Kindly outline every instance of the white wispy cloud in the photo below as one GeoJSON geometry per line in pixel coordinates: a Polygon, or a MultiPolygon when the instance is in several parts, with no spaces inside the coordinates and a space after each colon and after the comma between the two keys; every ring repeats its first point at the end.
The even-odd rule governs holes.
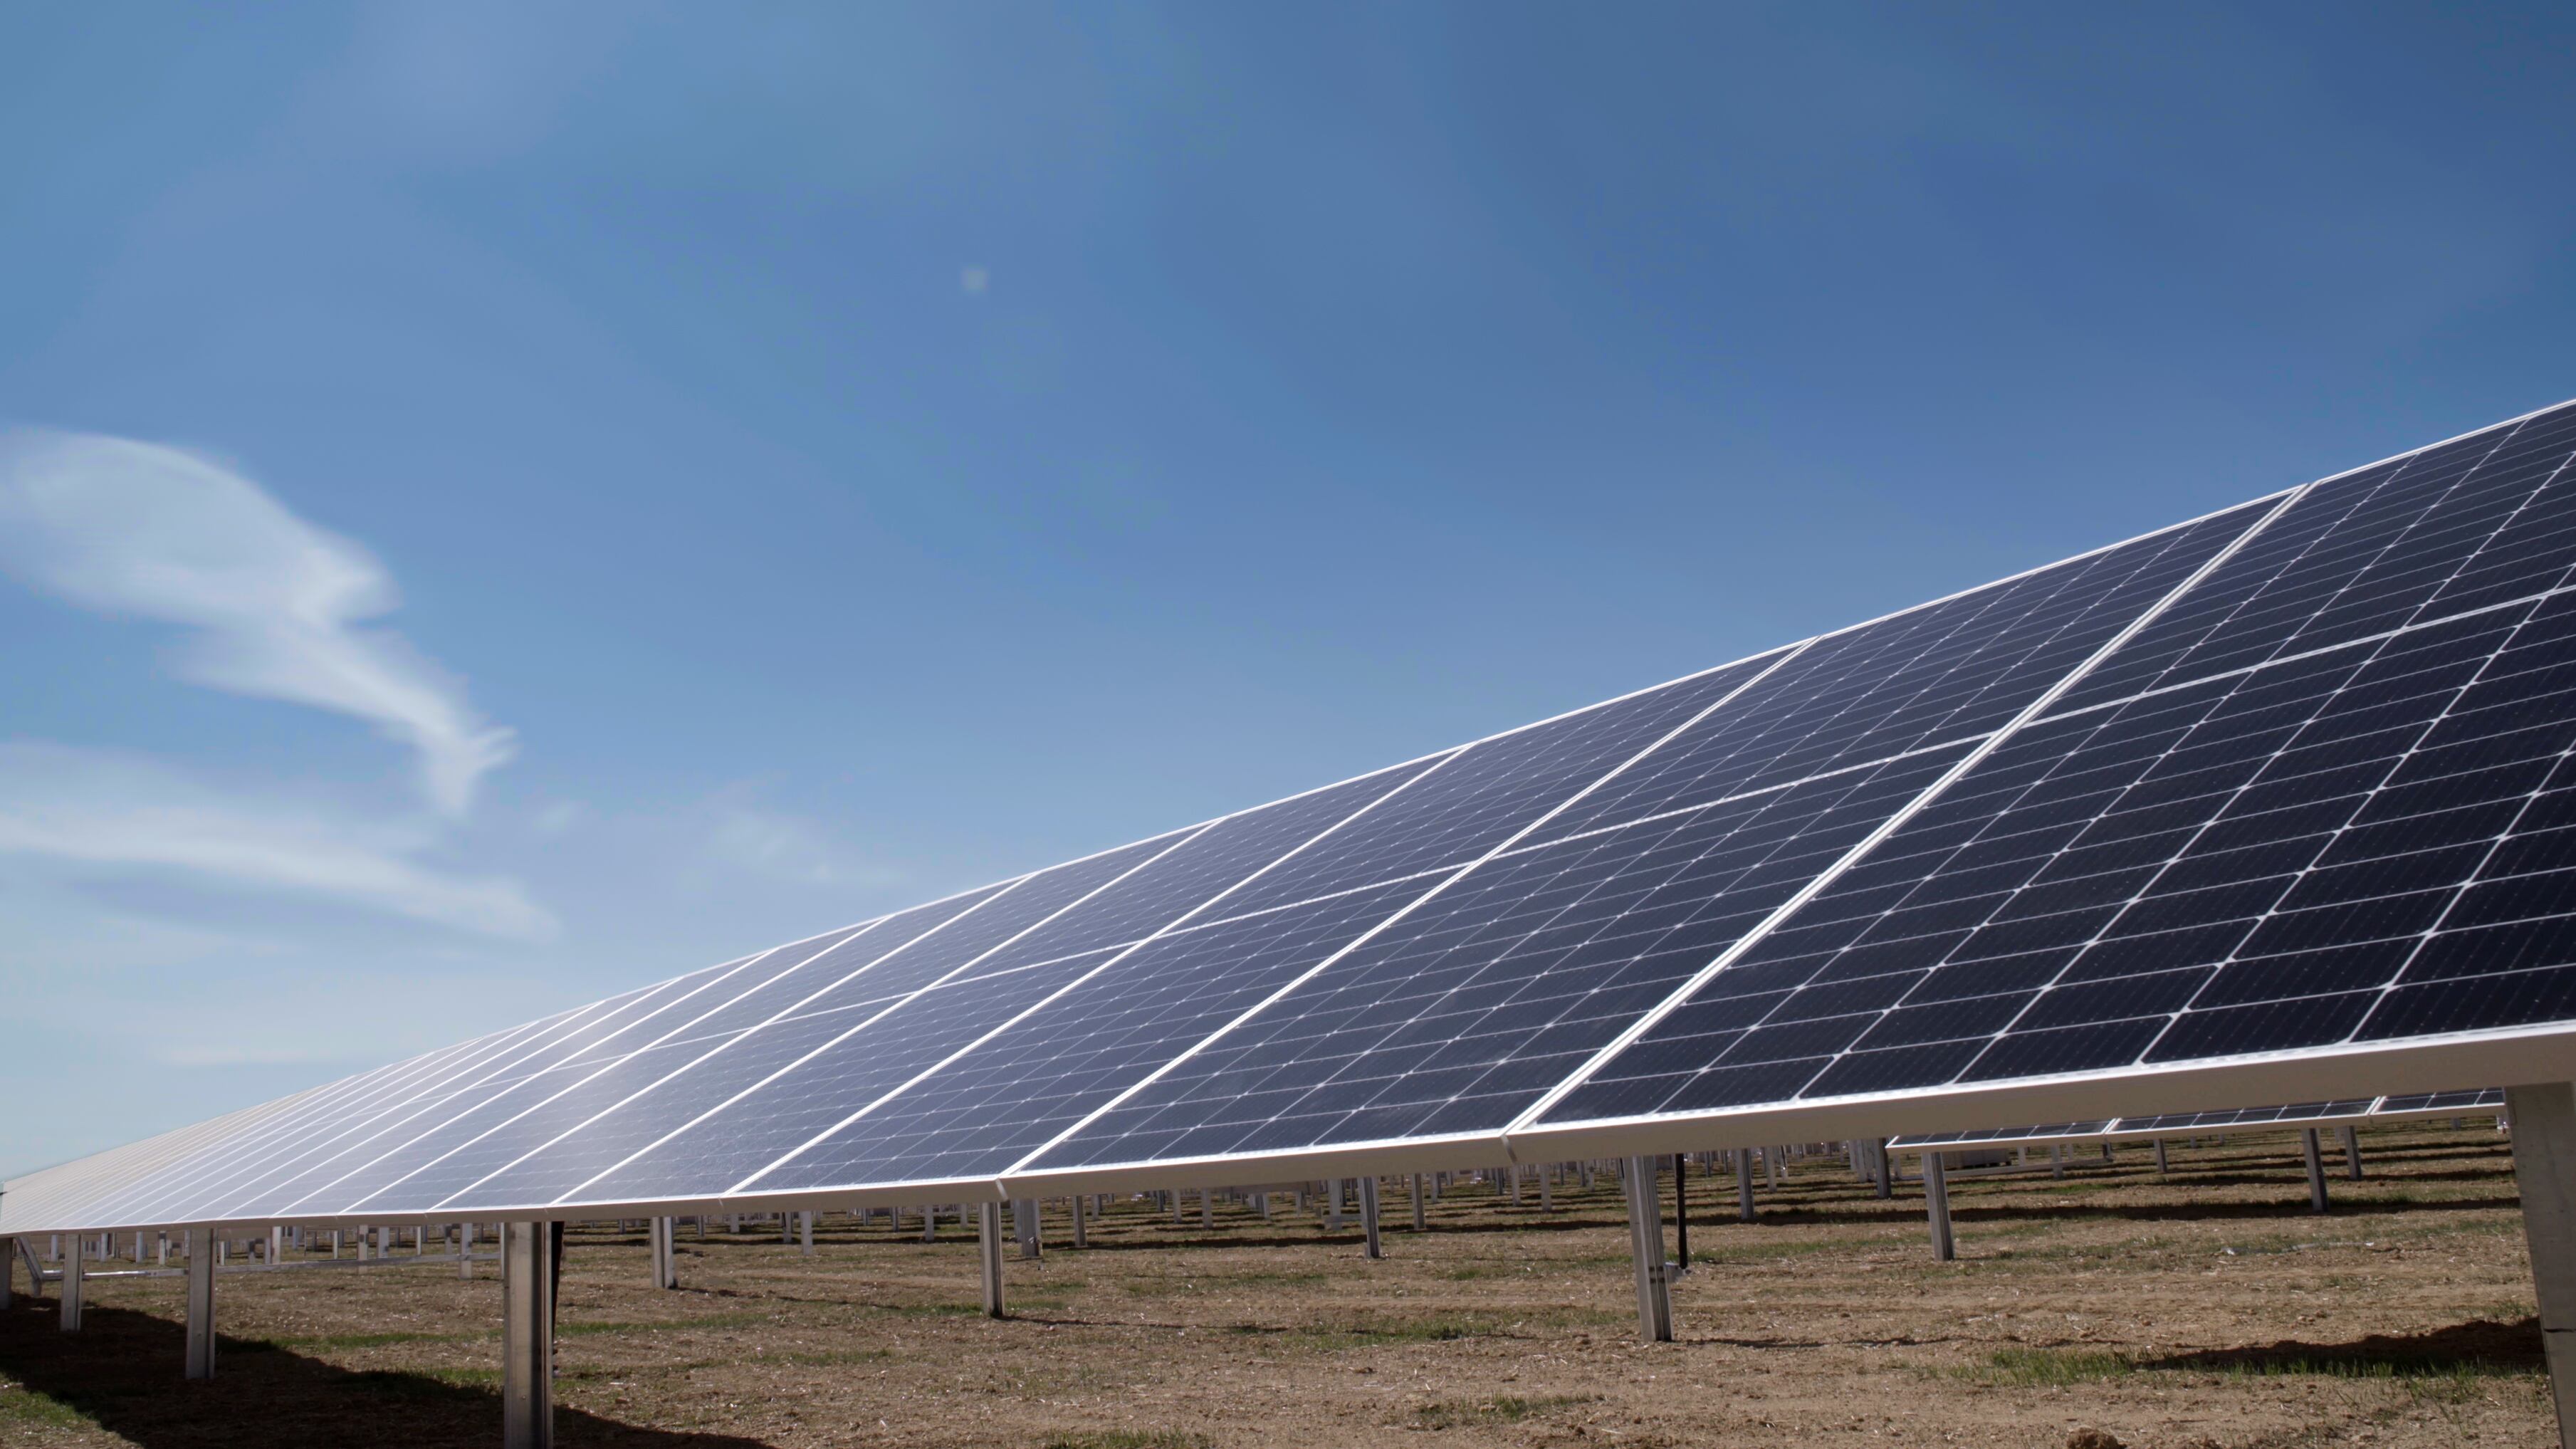
{"type": "Polygon", "coordinates": [[[231,692],[304,704],[358,718],[418,752],[423,791],[440,812],[461,817],[481,775],[512,758],[513,734],[476,716],[460,683],[390,630],[360,626],[395,609],[399,597],[386,569],[363,546],[307,523],[241,473],[188,450],[119,438],[39,429],[0,430],[0,567],[40,590],[100,612],[179,624],[195,631],[178,664],[185,679],[231,692]]]}
{"type": "Polygon", "coordinates": [[[30,741],[0,742],[0,851],[28,853],[93,867],[183,872],[259,889],[339,900],[493,936],[542,941],[556,933],[556,920],[509,879],[450,875],[417,859],[432,843],[429,833],[414,827],[346,818],[310,802],[217,789],[149,757],[30,741]]]}

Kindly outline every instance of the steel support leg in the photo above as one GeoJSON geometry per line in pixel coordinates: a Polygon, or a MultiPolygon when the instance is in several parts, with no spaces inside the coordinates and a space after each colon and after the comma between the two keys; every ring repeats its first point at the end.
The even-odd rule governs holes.
{"type": "Polygon", "coordinates": [[[186,1270],[186,1321],[183,1377],[190,1380],[211,1379],[214,1374],[216,1350],[214,1323],[215,1278],[211,1227],[188,1228],[191,1244],[186,1270]]]}
{"type": "Polygon", "coordinates": [[[1738,1189],[1740,1221],[1748,1223],[1756,1221],[1755,1190],[1753,1172],[1753,1148],[1738,1148],[1735,1154],[1735,1167],[1738,1189]]]}
{"type": "Polygon", "coordinates": [[[543,1221],[509,1221],[503,1227],[504,1328],[502,1386],[505,1449],[551,1449],[553,1434],[551,1387],[553,1348],[553,1281],[555,1276],[553,1224],[543,1221]]]}
{"type": "Polygon", "coordinates": [[[998,1319],[1005,1316],[1003,1292],[1003,1252],[1001,1216],[1001,1203],[985,1202],[977,1205],[984,1313],[991,1318],[998,1319]]]}
{"type": "Polygon", "coordinates": [[[1342,1179],[1328,1179],[1325,1184],[1327,1203],[1327,1231],[1337,1233],[1344,1227],[1344,1184],[1342,1179]]]}
{"type": "Polygon", "coordinates": [[[2359,1181],[2364,1179],[2364,1175],[2356,1128],[2346,1124],[2340,1131],[2347,1167],[2347,1173],[2350,1180],[2359,1181]]]}
{"type": "Polygon", "coordinates": [[[806,1256],[812,1256],[814,1249],[814,1234],[815,1222],[818,1215],[814,1210],[805,1210],[797,1213],[800,1253],[806,1256]]]}
{"type": "Polygon", "coordinates": [[[1674,1259],[1682,1272],[1687,1272],[1691,1259],[1689,1250],[1688,1207],[1686,1191],[1687,1154],[1675,1154],[1672,1159],[1675,1177],[1674,1259]]]}
{"type": "Polygon", "coordinates": [[[2562,1449],[2576,1449],[2576,1089],[2566,1083],[2508,1088],[2507,1102],[2512,1122],[2512,1148],[2562,1449]]]}
{"type": "Polygon", "coordinates": [[[658,1217],[650,1220],[654,1283],[658,1289],[675,1290],[679,1285],[676,1263],[676,1218],[658,1217]]]}
{"type": "Polygon", "coordinates": [[[1013,1233],[1019,1257],[1025,1260],[1039,1258],[1042,1252],[1037,1214],[1037,1204],[1034,1200],[1018,1199],[1010,1202],[1013,1233]]]}
{"type": "Polygon", "coordinates": [[[1629,1210],[1641,1340],[1647,1342],[1664,1342],[1673,1339],[1669,1286],[1654,1158],[1640,1155],[1626,1159],[1625,1184],[1629,1210]]]}
{"type": "Polygon", "coordinates": [[[2316,1128],[2305,1129],[2302,1135],[2304,1159],[2313,1213],[2326,1214],[2329,1207],[2319,1134],[2316,1128]]]}
{"type": "Polygon", "coordinates": [[[1882,1200],[1892,1199],[1892,1170],[1887,1138],[1874,1138],[1873,1159],[1876,1197],[1882,1200]]]}
{"type": "Polygon", "coordinates": [[[1425,1204],[1424,1175],[1420,1173],[1410,1174],[1411,1212],[1411,1229],[1417,1233],[1427,1231],[1425,1204]]]}
{"type": "Polygon", "coordinates": [[[2155,1170],[2161,1176],[2168,1172],[2167,1148],[2164,1139],[2156,1138],[2153,1143],[2155,1170]]]}
{"type": "Polygon", "coordinates": [[[1087,1245],[1087,1229],[1085,1209],[1085,1194],[1075,1194],[1071,1199],[1072,1223],[1072,1246],[1077,1250],[1085,1249],[1087,1245]]]}
{"type": "Polygon", "coordinates": [[[63,1259],[59,1313],[60,1330],[66,1333],[78,1332],[81,1328],[84,1264],[87,1248],[86,1234],[72,1234],[69,1254],[63,1259]]]}
{"type": "Polygon", "coordinates": [[[1364,1252],[1367,1259],[1376,1260],[1383,1257],[1380,1233],[1379,1208],[1379,1179],[1373,1175],[1358,1179],[1360,1207],[1364,1233],[1364,1252]]]}
{"type": "Polygon", "coordinates": [[[1923,1154],[1922,1179],[1925,1187],[1929,1224],[1936,1260],[1953,1261],[1956,1256],[1950,1206],[1946,1182],[1946,1164],[1942,1153],[1934,1151],[1923,1154]]]}

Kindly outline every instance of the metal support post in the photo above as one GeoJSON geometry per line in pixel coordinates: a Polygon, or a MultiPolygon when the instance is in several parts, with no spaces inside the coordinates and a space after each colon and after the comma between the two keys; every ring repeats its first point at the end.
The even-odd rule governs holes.
{"type": "Polygon", "coordinates": [[[932,1205],[926,1205],[922,1208],[923,1224],[921,1242],[932,1243],[936,1241],[936,1207],[932,1205]]]}
{"type": "Polygon", "coordinates": [[[1344,1181],[1338,1178],[1327,1180],[1325,1184],[1326,1208],[1326,1230],[1337,1234],[1343,1227],[1344,1181]]]}
{"type": "Polygon", "coordinates": [[[2155,1171],[2161,1176],[2168,1172],[2167,1148],[2164,1139],[2158,1138],[2153,1141],[2155,1171]]]}
{"type": "Polygon", "coordinates": [[[1003,1252],[1000,1202],[986,1202],[977,1204],[984,1313],[990,1318],[999,1319],[1005,1316],[1003,1292],[1003,1252]]]}
{"type": "Polygon", "coordinates": [[[1541,1213],[1553,1213],[1553,1185],[1552,1164],[1541,1164],[1536,1168],[1539,1187],[1541,1213]]]}
{"type": "Polygon", "coordinates": [[[2304,1159],[2313,1213],[2327,1214],[2329,1205],[2318,1130],[2310,1127],[2302,1133],[2304,1159]]]}
{"type": "Polygon", "coordinates": [[[459,1259],[459,1278],[470,1281],[473,1277],[473,1251],[477,1233],[476,1224],[469,1221],[460,1225],[457,1232],[459,1259]]]}
{"type": "Polygon", "coordinates": [[[1411,1229],[1417,1233],[1427,1231],[1424,1189],[1424,1175],[1418,1172],[1410,1175],[1411,1209],[1411,1229]]]}
{"type": "Polygon", "coordinates": [[[1629,1210],[1641,1340],[1662,1343],[1673,1338],[1668,1275],[1653,1158],[1640,1155],[1626,1159],[1625,1184],[1629,1210]]]}
{"type": "Polygon", "coordinates": [[[2347,1173],[2350,1180],[2361,1181],[2364,1177],[2356,1127],[2346,1124],[2340,1130],[2347,1166],[2347,1173]]]}
{"type": "Polygon", "coordinates": [[[800,1253],[806,1256],[812,1256],[814,1249],[814,1229],[817,1213],[813,1210],[803,1210],[797,1214],[800,1253]]]}
{"type": "Polygon", "coordinates": [[[1691,1261],[1688,1244],[1688,1232],[1686,1186],[1687,1155],[1675,1154],[1673,1158],[1675,1181],[1675,1261],[1685,1273],[1691,1261]]]}
{"type": "Polygon", "coordinates": [[[2051,1157],[2052,1179],[2062,1180],[2065,1172],[2066,1149],[2063,1143],[2051,1144],[2051,1157]]]}
{"type": "Polygon", "coordinates": [[[1213,1189],[1202,1187],[1201,1192],[1201,1225],[1203,1229],[1212,1229],[1214,1225],[1213,1202],[1213,1189]]]}
{"type": "Polygon", "coordinates": [[[1887,1138],[1881,1137],[1874,1139],[1873,1158],[1876,1197],[1882,1200],[1892,1199],[1892,1168],[1887,1138]]]}
{"type": "Polygon", "coordinates": [[[1755,1191],[1753,1172],[1754,1151],[1750,1148],[1737,1148],[1735,1154],[1735,1172],[1737,1180],[1739,1204],[1739,1220],[1748,1223],[1756,1221],[1755,1191]]]}
{"type": "Polygon", "coordinates": [[[675,1243],[676,1219],[671,1217],[655,1217],[649,1222],[653,1269],[653,1280],[657,1289],[674,1290],[679,1287],[675,1243]]]}
{"type": "Polygon", "coordinates": [[[193,1242],[186,1269],[184,1378],[190,1380],[212,1379],[215,1367],[216,1343],[213,1318],[215,1291],[214,1255],[211,1249],[212,1228],[196,1227],[187,1230],[193,1242]]]}
{"type": "Polygon", "coordinates": [[[1365,1243],[1364,1252],[1367,1259],[1376,1260],[1383,1257],[1380,1233],[1379,1208],[1379,1179],[1373,1175],[1358,1179],[1359,1196],[1365,1243]]]}
{"type": "Polygon", "coordinates": [[[2507,1088],[2507,1104],[2513,1124],[2512,1148],[2562,1449],[2576,1449],[2576,1089],[2565,1083],[2507,1088]]]}
{"type": "Polygon", "coordinates": [[[81,1327],[84,1262],[87,1240],[85,1234],[73,1234],[69,1254],[63,1261],[59,1310],[60,1330],[66,1333],[78,1332],[81,1327]]]}
{"type": "Polygon", "coordinates": [[[504,1449],[551,1449],[553,1440],[552,1371],[554,1318],[553,1285],[556,1273],[554,1231],[551,1222],[521,1220],[502,1225],[504,1324],[502,1386],[504,1449]]]}
{"type": "Polygon", "coordinates": [[[1087,1229],[1085,1209],[1085,1194],[1074,1194],[1071,1199],[1072,1223],[1072,1245],[1076,1250],[1087,1249],[1087,1229]]]}
{"type": "Polygon", "coordinates": [[[1036,1204],[1035,1200],[1015,1199],[1010,1204],[1013,1233],[1020,1258],[1027,1260],[1040,1258],[1042,1251],[1036,1204]]]}
{"type": "Polygon", "coordinates": [[[1925,1188],[1931,1234],[1936,1260],[1953,1261],[1956,1256],[1946,1178],[1946,1165],[1943,1154],[1937,1150],[1923,1153],[1922,1178],[1925,1188]]]}

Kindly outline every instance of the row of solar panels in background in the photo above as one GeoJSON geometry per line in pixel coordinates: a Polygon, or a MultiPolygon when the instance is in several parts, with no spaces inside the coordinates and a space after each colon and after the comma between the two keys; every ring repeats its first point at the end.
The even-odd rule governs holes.
{"type": "Polygon", "coordinates": [[[1907,1135],[1889,1139],[1889,1150],[1996,1145],[2025,1146],[2074,1141],[2183,1135],[2232,1129],[2353,1124],[2503,1111],[2506,1097],[2502,1089],[2492,1088],[2305,1103],[2277,1106],[2047,1124],[1956,1133],[1907,1135]]]}

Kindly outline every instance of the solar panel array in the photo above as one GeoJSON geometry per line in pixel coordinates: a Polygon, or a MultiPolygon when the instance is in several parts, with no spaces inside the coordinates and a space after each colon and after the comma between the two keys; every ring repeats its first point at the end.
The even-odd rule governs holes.
{"type": "Polygon", "coordinates": [[[911,1201],[1185,1168],[1265,1177],[1361,1148],[1507,1153],[1516,1137],[1643,1125],[1709,1135],[1734,1114],[1947,1095],[1972,1119],[1979,1089],[2060,1079],[2151,1079],[2155,1069],[2576,1027],[2576,840],[2576,596],[2576,406],[2567,406],[1387,770],[767,951],[8,1184],[0,1231],[335,1218],[454,1217],[857,1194],[911,1201]]]}
{"type": "Polygon", "coordinates": [[[2045,1145],[2059,1142],[2183,1136],[2202,1133],[2275,1127],[2291,1128],[2398,1121],[2418,1118],[2502,1113],[2506,1105],[2504,1089],[2492,1088],[2322,1101],[2268,1107],[2167,1114],[1948,1133],[1908,1134],[1888,1139],[1888,1148],[1900,1151],[1952,1147],[2045,1145]]]}

